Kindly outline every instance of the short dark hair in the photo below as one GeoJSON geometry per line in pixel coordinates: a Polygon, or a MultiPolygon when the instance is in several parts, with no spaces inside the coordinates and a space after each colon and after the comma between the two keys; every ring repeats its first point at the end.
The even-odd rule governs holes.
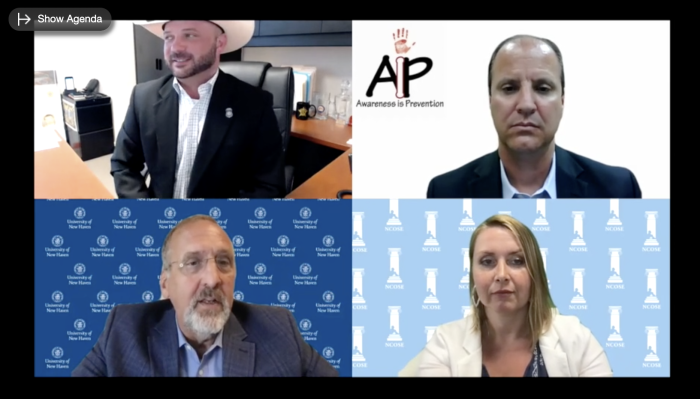
{"type": "Polygon", "coordinates": [[[564,94],[565,82],[563,59],[562,54],[558,46],[551,40],[530,35],[515,35],[504,40],[497,46],[492,55],[488,67],[488,85],[489,95],[491,95],[491,87],[493,74],[492,73],[493,64],[497,55],[503,46],[511,42],[522,39],[530,39],[542,42],[548,45],[554,52],[558,60],[560,67],[560,74],[562,91],[562,95],[564,94]]]}

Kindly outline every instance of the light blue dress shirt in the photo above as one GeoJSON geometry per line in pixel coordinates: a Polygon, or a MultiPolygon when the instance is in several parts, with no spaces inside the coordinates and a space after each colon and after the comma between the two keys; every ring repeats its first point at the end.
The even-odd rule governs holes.
{"type": "Polygon", "coordinates": [[[552,162],[549,173],[542,187],[531,196],[527,194],[521,193],[511,185],[508,178],[502,161],[499,160],[500,164],[503,199],[512,199],[516,194],[518,198],[548,198],[555,199],[557,198],[556,185],[556,154],[553,154],[552,162]]]}
{"type": "Polygon", "coordinates": [[[222,331],[218,334],[214,343],[203,356],[201,362],[195,349],[189,345],[178,325],[177,329],[179,344],[179,368],[181,377],[223,377],[222,331]]]}

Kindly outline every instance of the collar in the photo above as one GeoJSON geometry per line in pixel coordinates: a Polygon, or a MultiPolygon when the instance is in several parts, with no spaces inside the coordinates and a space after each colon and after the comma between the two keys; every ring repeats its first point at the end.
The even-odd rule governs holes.
{"type": "MultiPolygon", "coordinates": [[[[176,321],[178,336],[178,347],[181,348],[186,345],[189,345],[185,337],[176,321]]],[[[212,350],[217,347],[222,348],[223,334],[223,328],[217,335],[214,343],[211,348],[209,348],[207,352],[212,350]]]]}
{"type": "MultiPolygon", "coordinates": [[[[198,91],[201,95],[204,88],[208,88],[210,93],[213,89],[214,84],[219,76],[219,70],[218,68],[213,77],[209,80],[203,84],[198,87],[198,91]]],[[[184,90],[176,77],[173,80],[173,86],[178,94],[183,94],[184,90]]]]}
{"type": "MultiPolygon", "coordinates": [[[[552,162],[550,168],[549,173],[542,187],[534,193],[531,197],[533,197],[546,191],[551,199],[556,199],[556,150],[553,154],[552,162]]],[[[512,199],[515,194],[522,194],[510,184],[502,160],[499,159],[501,177],[503,198],[506,199],[512,199]]]]}

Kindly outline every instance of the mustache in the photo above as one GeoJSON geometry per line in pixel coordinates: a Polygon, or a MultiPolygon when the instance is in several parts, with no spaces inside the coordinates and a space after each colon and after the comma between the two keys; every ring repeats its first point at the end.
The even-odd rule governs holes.
{"type": "Polygon", "coordinates": [[[171,60],[178,59],[183,59],[192,58],[192,55],[188,53],[183,52],[180,52],[176,53],[172,53],[170,58],[171,60]]]}
{"type": "Polygon", "coordinates": [[[198,294],[194,300],[195,303],[204,300],[215,300],[220,303],[224,305],[225,299],[224,292],[220,289],[215,289],[208,287],[206,287],[198,294]]]}

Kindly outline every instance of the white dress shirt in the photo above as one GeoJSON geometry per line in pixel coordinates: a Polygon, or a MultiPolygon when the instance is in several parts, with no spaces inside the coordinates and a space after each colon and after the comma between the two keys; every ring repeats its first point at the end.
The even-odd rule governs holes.
{"type": "MultiPolygon", "coordinates": [[[[200,95],[200,99],[192,99],[180,84],[177,79],[178,78],[173,79],[173,86],[179,97],[179,131],[178,133],[179,137],[185,133],[188,126],[190,115],[194,108],[199,102],[203,102],[203,109],[208,111],[208,105],[210,101],[214,86],[219,74],[218,70],[210,80],[199,86],[198,91],[200,95]],[[208,91],[205,90],[205,86],[209,87],[208,91]]],[[[198,127],[199,131],[197,137],[197,144],[201,138],[201,135],[206,118],[206,111],[198,115],[198,127]]]]}
{"type": "MultiPolygon", "coordinates": [[[[556,311],[551,326],[539,339],[540,348],[549,377],[612,377],[613,373],[604,350],[588,328],[583,325],[577,317],[560,315],[556,311]]],[[[399,377],[482,377],[482,357],[481,334],[472,332],[473,316],[469,315],[465,318],[439,326],[431,339],[420,353],[399,373],[399,377]]]]}
{"type": "MultiPolygon", "coordinates": [[[[219,74],[218,69],[212,78],[198,87],[199,99],[192,99],[180,84],[177,78],[173,79],[173,87],[179,97],[178,143],[176,163],[176,179],[183,179],[185,184],[179,184],[176,180],[175,189],[175,198],[186,198],[191,170],[187,170],[189,166],[187,162],[182,162],[185,156],[185,150],[191,151],[192,144],[196,149],[200,141],[215,83],[219,74]],[[196,143],[189,143],[192,138],[187,130],[190,123],[190,118],[196,118],[197,124],[196,143]]],[[[189,154],[193,157],[189,159],[195,159],[196,154],[189,154]]]]}
{"type": "Polygon", "coordinates": [[[521,194],[530,197],[534,197],[546,191],[551,199],[556,199],[556,154],[553,155],[551,166],[547,177],[542,187],[531,196],[527,194],[521,193],[511,185],[507,176],[502,160],[499,161],[500,165],[503,197],[505,199],[512,199],[515,194],[521,194]]]}

